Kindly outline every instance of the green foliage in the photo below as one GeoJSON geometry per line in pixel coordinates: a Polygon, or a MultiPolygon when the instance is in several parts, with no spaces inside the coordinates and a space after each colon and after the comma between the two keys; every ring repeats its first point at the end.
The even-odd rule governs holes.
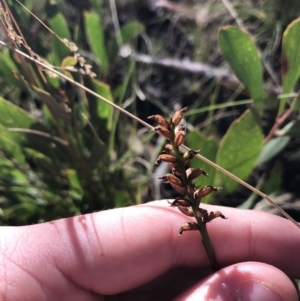
{"type": "MultiPolygon", "coordinates": [[[[216,163],[227,170],[243,180],[247,179],[251,172],[254,164],[262,149],[263,143],[263,135],[260,128],[255,119],[251,111],[247,110],[243,115],[232,123],[222,140],[217,154],[216,163]]],[[[237,187],[238,183],[220,173],[221,183],[225,190],[232,193],[237,187]]]]}
{"type": "MultiPolygon", "coordinates": [[[[121,164],[117,162],[123,148],[130,149],[129,140],[120,138],[117,130],[122,119],[113,119],[113,108],[95,97],[88,96],[81,90],[73,87],[49,73],[43,78],[36,67],[27,62],[22,62],[4,48],[0,54],[0,74],[7,86],[17,87],[27,95],[27,112],[19,107],[23,99],[10,100],[0,97],[0,202],[1,206],[0,217],[0,224],[20,224],[40,222],[87,212],[120,206],[124,206],[141,202],[142,192],[147,181],[146,177],[138,186],[134,183],[139,167],[127,169],[127,163],[135,153],[131,150],[131,156],[121,164]]],[[[121,86],[113,86],[105,79],[111,68],[107,52],[109,45],[114,45],[115,37],[106,40],[102,18],[98,13],[87,11],[83,14],[85,29],[78,37],[77,46],[88,44],[91,50],[90,55],[98,58],[101,64],[86,61],[71,45],[74,28],[70,26],[69,21],[63,13],[64,9],[63,3],[58,4],[52,3],[48,7],[46,22],[56,35],[44,30],[38,38],[49,36],[44,41],[39,55],[45,57],[51,64],[61,67],[63,73],[73,80],[77,80],[111,102],[115,101],[113,95],[115,94],[119,103],[123,102],[131,81],[132,72],[124,73],[125,78],[121,86]],[[100,76],[96,79],[91,71],[91,64],[100,76]]],[[[123,43],[130,43],[143,29],[136,21],[125,26],[123,43]]],[[[117,63],[117,53],[110,53],[110,59],[117,63]]],[[[29,24],[29,18],[21,21],[29,24]]],[[[17,4],[11,7],[16,8],[17,4]]]]}
{"type": "Polygon", "coordinates": [[[300,67],[299,69],[300,61],[300,52],[299,48],[300,32],[300,17],[294,21],[288,26],[283,35],[282,46],[282,56],[283,66],[281,71],[282,75],[283,85],[283,94],[287,94],[291,92],[299,79],[300,75],[300,67]]]}
{"type": "Polygon", "coordinates": [[[233,71],[245,86],[254,102],[256,108],[262,115],[264,94],[263,91],[263,85],[262,68],[258,51],[252,39],[244,32],[238,28],[229,26],[220,30],[219,35],[219,44],[223,54],[233,71]]]}
{"type": "MultiPolygon", "coordinates": [[[[220,27],[229,23],[226,8],[216,2],[209,4],[207,16],[203,15],[203,7],[178,2],[177,9],[150,21],[134,15],[124,17],[129,10],[121,8],[122,3],[117,3],[120,20],[112,19],[110,9],[105,1],[79,2],[76,17],[69,11],[69,1],[25,1],[25,5],[35,13],[57,36],[47,30],[41,24],[36,31],[31,17],[15,1],[8,2],[30,48],[69,78],[81,83],[109,101],[124,107],[135,114],[142,113],[153,104],[165,113],[171,113],[174,104],[187,101],[190,108],[186,116],[188,124],[191,120],[195,128],[187,134],[187,145],[194,149],[201,149],[201,154],[245,180],[249,177],[255,168],[261,168],[284,151],[291,141],[299,138],[299,123],[289,111],[293,110],[293,115],[299,111],[299,93],[293,93],[299,80],[299,18],[287,26],[282,38],[282,77],[283,95],[278,95],[278,81],[275,91],[266,87],[272,80],[265,68],[278,62],[275,45],[282,35],[283,29],[296,15],[291,11],[277,23],[276,17],[281,9],[266,3],[258,7],[236,3],[235,7],[248,32],[232,26],[220,27]],[[221,71],[211,66],[207,74],[193,75],[183,73],[189,61],[217,62],[222,64],[222,58],[217,48],[216,27],[220,28],[217,39],[223,56],[240,82],[232,81],[230,76],[218,77],[221,71]],[[270,109],[276,128],[270,136],[262,134],[265,107],[270,109]],[[153,54],[166,58],[164,63],[155,58],[141,63],[137,62],[139,52],[153,54]],[[227,114],[232,118],[222,130],[218,120],[227,114]],[[180,66],[168,58],[185,58],[180,66]],[[68,43],[74,41],[80,50],[76,52],[68,43]],[[255,23],[258,29],[254,31],[251,26],[255,23]],[[149,61],[155,63],[156,67],[149,66],[149,61]],[[172,66],[172,71],[163,69],[172,66]],[[248,110],[252,103],[255,109],[248,110]],[[215,18],[210,18],[212,11],[215,18]]],[[[138,126],[95,96],[88,95],[82,90],[27,61],[6,49],[1,49],[0,56],[0,169],[0,224],[18,224],[33,223],[113,207],[141,203],[149,193],[150,158],[156,159],[147,147],[153,133],[141,136],[138,126]]],[[[224,187],[223,194],[236,192],[239,185],[217,172],[210,166],[195,159],[191,163],[193,168],[202,168],[210,174],[209,178],[200,177],[195,184],[202,186],[212,184],[224,187]]],[[[277,178],[266,180],[269,193],[282,182],[277,178]]],[[[276,173],[282,174],[282,165],[277,165],[276,173]]],[[[141,1],[142,11],[147,4],[141,1]]],[[[135,2],[126,4],[135,8],[135,2]]],[[[275,72],[280,73],[276,64],[275,72]]]]}

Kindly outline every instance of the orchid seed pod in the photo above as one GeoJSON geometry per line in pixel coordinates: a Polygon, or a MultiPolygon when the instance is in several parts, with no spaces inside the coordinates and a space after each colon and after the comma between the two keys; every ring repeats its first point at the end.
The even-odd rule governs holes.
{"type": "Polygon", "coordinates": [[[186,189],[185,187],[181,185],[177,185],[171,182],[167,181],[164,183],[169,183],[172,187],[174,189],[179,193],[183,195],[186,195],[186,189]]]}
{"type": "Polygon", "coordinates": [[[175,127],[179,124],[182,119],[183,115],[183,112],[187,111],[188,107],[185,107],[181,109],[177,111],[176,111],[172,118],[172,125],[175,127]]]}
{"type": "Polygon", "coordinates": [[[177,146],[178,146],[182,145],[186,137],[186,132],[183,130],[178,130],[180,131],[176,132],[174,140],[174,144],[177,146]]]}
{"type": "Polygon", "coordinates": [[[166,144],[164,148],[163,153],[167,153],[170,154],[173,150],[173,148],[171,144],[166,144]]]}
{"type": "Polygon", "coordinates": [[[175,156],[170,154],[160,154],[158,158],[154,164],[154,165],[158,165],[160,161],[162,161],[170,163],[176,163],[177,160],[175,156]]]}
{"type": "Polygon", "coordinates": [[[193,211],[191,207],[178,206],[179,211],[180,211],[184,214],[190,217],[193,217],[194,215],[193,211]]]}
{"type": "Polygon", "coordinates": [[[176,127],[175,126],[174,132],[175,134],[180,131],[185,131],[185,125],[182,124],[180,125],[176,127]]]}
{"type": "Polygon", "coordinates": [[[152,130],[159,133],[160,134],[166,138],[170,140],[172,136],[171,137],[171,133],[168,129],[168,128],[161,126],[156,126],[158,127],[154,127],[152,130]]]}
{"type": "Polygon", "coordinates": [[[223,219],[227,219],[220,211],[216,211],[214,212],[210,212],[208,216],[204,219],[203,220],[204,224],[205,223],[209,222],[216,218],[221,217],[223,219]]]}
{"type": "Polygon", "coordinates": [[[192,206],[192,202],[188,199],[183,198],[179,197],[177,197],[171,204],[172,208],[173,207],[177,206],[176,207],[180,206],[184,207],[188,207],[192,206]]]}
{"type": "Polygon", "coordinates": [[[168,173],[168,174],[165,175],[161,177],[159,177],[159,179],[163,179],[168,181],[171,185],[171,183],[179,186],[183,186],[183,184],[181,180],[182,179],[180,179],[176,176],[173,174],[168,173]]]}
{"type": "Polygon", "coordinates": [[[209,194],[214,191],[218,191],[222,189],[220,188],[214,187],[210,185],[208,186],[206,186],[200,189],[197,189],[194,193],[194,198],[197,199],[201,198],[209,194]]]}
{"type": "Polygon", "coordinates": [[[168,121],[162,116],[157,114],[158,115],[153,115],[148,117],[148,119],[151,119],[156,121],[159,125],[164,127],[169,128],[170,125],[168,121]]]}
{"type": "Polygon", "coordinates": [[[169,165],[170,170],[176,169],[177,167],[177,161],[176,163],[168,162],[167,161],[168,167],[169,165]]]}
{"type": "Polygon", "coordinates": [[[208,176],[208,172],[207,174],[203,169],[198,169],[190,168],[186,170],[186,175],[189,180],[193,180],[197,178],[199,176],[203,174],[203,175],[208,176]]]}
{"type": "Polygon", "coordinates": [[[200,150],[196,151],[192,150],[187,151],[189,152],[184,153],[183,157],[184,161],[185,166],[194,156],[200,152],[200,150]]]}
{"type": "Polygon", "coordinates": [[[199,227],[197,223],[186,223],[182,225],[179,230],[179,235],[183,235],[181,234],[185,231],[188,231],[199,230],[199,227]]]}

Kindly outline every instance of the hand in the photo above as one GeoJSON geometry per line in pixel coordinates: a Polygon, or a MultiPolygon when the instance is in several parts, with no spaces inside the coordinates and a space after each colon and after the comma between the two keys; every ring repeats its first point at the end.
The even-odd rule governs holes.
{"type": "Polygon", "coordinates": [[[13,301],[34,301],[51,300],[55,301],[130,300],[255,300],[290,300],[298,300],[296,289],[290,278],[300,278],[300,230],[287,220],[261,212],[205,206],[208,210],[220,210],[228,219],[216,219],[208,224],[208,229],[219,263],[223,268],[216,273],[211,272],[207,255],[201,243],[199,231],[184,232],[182,236],[178,236],[178,230],[182,223],[194,220],[185,216],[175,208],[171,208],[166,201],[157,201],[143,205],[111,210],[25,227],[1,227],[0,232],[0,300],[13,301]]]}

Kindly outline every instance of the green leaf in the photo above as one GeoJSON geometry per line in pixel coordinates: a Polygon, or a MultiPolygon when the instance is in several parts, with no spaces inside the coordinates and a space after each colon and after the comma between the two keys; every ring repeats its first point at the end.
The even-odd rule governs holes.
{"type": "Polygon", "coordinates": [[[75,198],[80,200],[82,198],[83,194],[84,193],[78,177],[78,175],[76,171],[72,169],[67,169],[66,171],[66,175],[69,182],[69,184],[73,193],[72,193],[75,198]]]}
{"type": "MultiPolygon", "coordinates": [[[[189,147],[194,150],[201,149],[201,154],[211,161],[215,162],[218,149],[218,144],[214,138],[208,138],[203,135],[198,131],[192,131],[188,133],[186,140],[189,147]]],[[[196,168],[201,168],[209,174],[209,177],[201,176],[197,178],[195,182],[196,186],[200,186],[202,187],[206,185],[211,185],[214,181],[215,173],[215,169],[206,163],[196,158],[195,158],[190,163],[191,167],[196,168]]],[[[208,203],[211,198],[214,194],[211,194],[207,196],[201,201],[208,203]]]]}
{"type": "Polygon", "coordinates": [[[289,142],[291,138],[288,136],[281,136],[283,137],[279,137],[271,139],[267,144],[265,144],[260,154],[255,163],[255,167],[256,167],[268,161],[274,157],[284,149],[289,142]]]}
{"type": "Polygon", "coordinates": [[[25,158],[23,153],[22,150],[19,145],[3,135],[3,132],[7,130],[1,125],[0,126],[0,151],[4,153],[6,157],[12,156],[10,157],[12,157],[20,163],[25,163],[25,158]]]}
{"type": "MultiPolygon", "coordinates": [[[[90,102],[91,110],[91,115],[96,113],[96,116],[101,119],[105,119],[106,121],[106,127],[109,131],[111,128],[112,118],[113,108],[108,104],[104,102],[99,99],[94,99],[96,100],[90,102]]],[[[93,91],[110,101],[113,102],[113,99],[111,91],[110,86],[96,79],[92,80],[93,91]]]]}
{"type": "Polygon", "coordinates": [[[118,45],[117,37],[114,37],[114,38],[110,53],[110,59],[113,60],[117,55],[119,50],[119,46],[125,45],[131,41],[135,38],[141,33],[145,30],[145,28],[143,24],[138,22],[132,22],[123,26],[120,30],[120,34],[122,38],[122,45],[118,45]]]}
{"type": "Polygon", "coordinates": [[[33,87],[33,91],[34,91],[36,97],[47,105],[47,106],[53,113],[56,117],[59,117],[69,124],[70,121],[70,114],[67,113],[64,107],[60,104],[58,104],[58,102],[52,95],[45,91],[37,87],[33,87]]]}
{"type": "Polygon", "coordinates": [[[7,139],[12,141],[17,144],[21,147],[26,147],[34,149],[50,157],[50,158],[57,157],[66,162],[70,162],[70,156],[68,155],[68,151],[66,147],[58,143],[54,143],[54,140],[33,133],[36,131],[43,133],[48,134],[47,128],[38,122],[26,112],[8,101],[0,97],[0,125],[2,128],[1,132],[1,136],[7,139]],[[8,131],[9,127],[13,129],[18,128],[28,130],[28,132],[16,131],[8,131]]]}
{"type": "Polygon", "coordinates": [[[11,58],[10,54],[8,49],[2,49],[0,53],[0,77],[9,83],[24,89],[24,85],[15,75],[15,74],[20,72],[18,68],[14,62],[11,58]]]}
{"type": "Polygon", "coordinates": [[[283,35],[282,46],[282,59],[283,63],[281,73],[282,71],[283,90],[283,94],[289,94],[293,89],[300,76],[300,18],[295,20],[288,26],[283,35]]]}
{"type": "Polygon", "coordinates": [[[102,26],[100,17],[97,13],[91,12],[85,12],[84,14],[85,30],[88,41],[92,51],[96,56],[99,60],[105,74],[108,70],[109,66],[109,62],[107,53],[105,40],[103,27],[102,26]]]}
{"type": "Polygon", "coordinates": [[[220,47],[223,54],[236,76],[240,79],[248,91],[251,97],[254,101],[254,104],[260,115],[262,114],[264,94],[263,89],[263,80],[261,63],[258,51],[254,43],[248,34],[238,28],[230,26],[220,29],[218,38],[220,47]]]}
{"type": "MultiPolygon", "coordinates": [[[[67,39],[69,42],[71,39],[71,37],[67,22],[65,18],[62,13],[57,13],[51,18],[49,18],[48,22],[51,29],[62,39],[67,39]]],[[[52,51],[50,56],[52,60],[51,60],[55,65],[59,66],[64,58],[70,54],[70,49],[56,37],[54,36],[53,35],[52,47],[52,51]]]]}
{"type": "MultiPolygon", "coordinates": [[[[263,140],[264,138],[260,128],[257,123],[255,118],[250,110],[247,110],[241,117],[233,122],[222,139],[217,156],[216,163],[227,170],[243,180],[244,180],[249,176],[260,153],[263,146],[263,140]]],[[[238,187],[238,183],[223,174],[220,174],[221,186],[229,193],[234,191],[238,187]]]]}
{"type": "Polygon", "coordinates": [[[61,67],[65,75],[69,77],[69,78],[73,80],[74,79],[71,70],[70,72],[70,68],[72,70],[75,65],[76,65],[78,61],[75,57],[70,56],[66,56],[68,57],[64,58],[61,64],[61,67]]]}
{"type": "Polygon", "coordinates": [[[277,132],[277,135],[280,136],[289,136],[293,138],[300,138],[300,120],[292,120],[292,121],[288,123],[285,127],[277,132]]]}

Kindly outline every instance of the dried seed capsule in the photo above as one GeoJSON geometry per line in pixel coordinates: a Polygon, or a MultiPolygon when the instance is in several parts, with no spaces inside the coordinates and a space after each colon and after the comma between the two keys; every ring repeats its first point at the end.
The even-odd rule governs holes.
{"type": "Polygon", "coordinates": [[[197,154],[201,151],[200,150],[196,151],[192,150],[187,151],[189,152],[184,153],[183,157],[185,165],[197,154]]]}
{"type": "Polygon", "coordinates": [[[172,187],[174,189],[179,193],[183,195],[186,195],[186,190],[184,186],[174,184],[174,183],[166,181],[165,183],[169,183],[172,187]]]}
{"type": "Polygon", "coordinates": [[[220,188],[211,186],[211,185],[207,186],[206,186],[200,189],[197,189],[194,193],[194,198],[197,199],[201,198],[209,194],[213,191],[218,191],[222,189],[220,188]]]}
{"type": "Polygon", "coordinates": [[[208,214],[206,210],[205,209],[205,213],[202,208],[202,210],[198,210],[201,208],[198,208],[197,211],[197,215],[202,221],[204,217],[207,216],[208,216],[208,214]]]}
{"type": "Polygon", "coordinates": [[[220,211],[216,211],[214,212],[210,212],[208,216],[205,218],[203,218],[203,222],[205,223],[209,222],[218,217],[221,217],[223,219],[227,219],[220,211]]]}
{"type": "Polygon", "coordinates": [[[192,217],[194,216],[193,211],[191,207],[178,206],[178,209],[184,214],[188,216],[192,217]]]}
{"type": "Polygon", "coordinates": [[[175,156],[170,154],[160,154],[158,158],[154,164],[154,165],[158,165],[160,162],[161,161],[167,162],[170,163],[176,163],[177,160],[175,156]]]}
{"type": "Polygon", "coordinates": [[[166,144],[163,151],[162,152],[162,153],[171,154],[173,150],[172,145],[170,144],[166,144]]]}
{"type": "Polygon", "coordinates": [[[156,121],[159,125],[164,127],[169,128],[170,125],[168,121],[162,116],[157,114],[158,115],[153,115],[148,117],[148,119],[151,119],[156,121]]]}
{"type": "Polygon", "coordinates": [[[163,179],[168,181],[171,184],[172,183],[179,186],[184,186],[181,180],[182,179],[180,179],[176,176],[173,174],[167,173],[169,174],[167,174],[163,176],[159,177],[159,179],[163,179]]]}
{"type": "Polygon", "coordinates": [[[208,176],[208,174],[202,169],[198,169],[190,168],[186,170],[186,175],[189,180],[191,180],[195,179],[202,174],[206,176],[208,176]]]}
{"type": "Polygon", "coordinates": [[[172,170],[177,168],[177,163],[173,163],[169,162],[167,163],[170,169],[172,170]]]}
{"type": "Polygon", "coordinates": [[[188,231],[199,230],[199,227],[197,223],[186,223],[182,225],[179,230],[179,235],[183,235],[181,234],[185,231],[188,231]]]}
{"type": "Polygon", "coordinates": [[[179,197],[177,197],[171,204],[172,208],[173,207],[177,206],[188,207],[192,205],[192,202],[188,199],[183,198],[179,197]]]}
{"type": "Polygon", "coordinates": [[[170,140],[172,136],[171,137],[171,133],[168,129],[168,128],[161,126],[156,126],[158,127],[154,127],[152,130],[160,134],[166,138],[170,140]]]}
{"type": "Polygon", "coordinates": [[[183,115],[183,112],[187,111],[188,107],[185,107],[180,110],[176,111],[172,118],[172,125],[175,127],[179,124],[182,119],[183,115]]]}
{"type": "Polygon", "coordinates": [[[178,146],[182,145],[186,137],[186,132],[184,130],[180,130],[175,134],[174,143],[177,147],[178,146]]]}

